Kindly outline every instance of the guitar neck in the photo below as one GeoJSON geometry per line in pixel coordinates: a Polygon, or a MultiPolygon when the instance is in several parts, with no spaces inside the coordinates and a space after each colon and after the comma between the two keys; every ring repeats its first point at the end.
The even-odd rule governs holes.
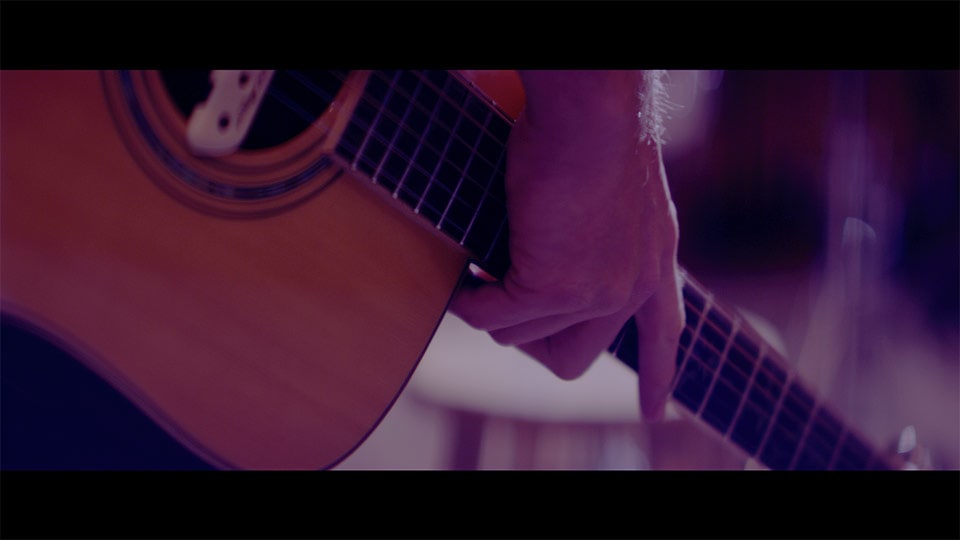
{"type": "MultiPolygon", "coordinates": [[[[509,265],[507,215],[504,184],[506,141],[514,121],[457,75],[445,71],[411,72],[372,72],[335,152],[357,173],[388,191],[420,217],[470,251],[479,267],[494,277],[502,277],[509,265]]],[[[761,463],[772,469],[870,469],[891,467],[868,444],[807,390],[773,349],[740,318],[717,304],[709,292],[687,275],[683,292],[687,320],[676,359],[677,368],[672,397],[691,413],[761,463]]],[[[637,322],[631,318],[608,350],[635,371],[638,363],[637,322]]]]}
{"type": "MultiPolygon", "coordinates": [[[[767,467],[777,470],[861,470],[894,468],[887,457],[876,451],[807,387],[774,349],[738,315],[718,304],[711,293],[690,276],[684,273],[683,296],[686,320],[678,348],[672,398],[691,414],[706,424],[745,453],[767,467]]],[[[630,319],[608,350],[635,371],[639,362],[636,320],[630,319]]]]}

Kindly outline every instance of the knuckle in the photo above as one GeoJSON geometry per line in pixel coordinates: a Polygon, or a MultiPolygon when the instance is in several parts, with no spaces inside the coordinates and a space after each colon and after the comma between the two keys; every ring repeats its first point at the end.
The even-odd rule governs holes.
{"type": "Polygon", "coordinates": [[[560,358],[552,367],[552,370],[557,377],[566,381],[571,381],[577,379],[585,373],[591,362],[572,357],[560,358]]]}
{"type": "Polygon", "coordinates": [[[463,309],[458,306],[451,311],[460,319],[464,322],[471,327],[475,329],[481,329],[481,326],[474,313],[463,309]]]}
{"type": "Polygon", "coordinates": [[[512,338],[512,333],[505,330],[496,330],[488,332],[490,336],[494,342],[501,346],[513,346],[518,344],[516,340],[512,338]]]}
{"type": "Polygon", "coordinates": [[[555,286],[550,294],[553,298],[553,302],[563,311],[568,312],[576,312],[588,309],[595,304],[597,291],[595,290],[595,286],[584,285],[580,285],[572,283],[565,283],[555,286]]]}
{"type": "Polygon", "coordinates": [[[546,363],[551,371],[561,380],[570,381],[578,378],[582,376],[592,364],[597,355],[591,355],[585,354],[576,347],[562,346],[558,346],[558,342],[553,339],[548,339],[547,342],[549,346],[549,358],[546,363]]]}
{"type": "Polygon", "coordinates": [[[610,314],[618,312],[624,308],[630,301],[634,294],[635,289],[634,282],[625,276],[621,276],[610,281],[606,285],[595,292],[593,299],[593,307],[601,314],[610,314]]]}
{"type": "Polygon", "coordinates": [[[650,261],[650,263],[642,266],[635,276],[634,291],[640,295],[643,299],[649,298],[661,285],[663,275],[662,266],[658,261],[650,261]]]}

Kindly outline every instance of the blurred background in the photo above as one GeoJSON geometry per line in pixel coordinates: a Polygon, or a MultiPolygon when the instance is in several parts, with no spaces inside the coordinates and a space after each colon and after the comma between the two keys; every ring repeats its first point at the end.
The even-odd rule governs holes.
{"type": "MultiPolygon", "coordinates": [[[[726,306],[739,309],[786,357],[803,379],[877,447],[893,449],[904,434],[916,434],[918,462],[939,469],[960,469],[960,355],[958,351],[958,260],[958,184],[960,180],[958,71],[669,71],[667,81],[671,105],[664,156],[672,193],[680,215],[680,262],[726,306]]],[[[397,403],[367,440],[338,469],[743,469],[757,466],[677,407],[669,407],[666,420],[655,425],[640,422],[635,376],[611,357],[603,356],[580,380],[562,382],[531,360],[448,316],[397,403]]]]}

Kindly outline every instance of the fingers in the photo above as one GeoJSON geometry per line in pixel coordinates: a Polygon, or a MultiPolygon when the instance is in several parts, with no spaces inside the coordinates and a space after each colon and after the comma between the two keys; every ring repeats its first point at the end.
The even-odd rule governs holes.
{"type": "Polygon", "coordinates": [[[589,319],[617,313],[630,303],[639,304],[642,300],[632,288],[620,288],[624,293],[608,293],[601,297],[596,295],[597,288],[590,288],[588,292],[578,293],[569,288],[550,288],[545,292],[522,286],[508,274],[504,282],[484,285],[471,288],[461,288],[451,303],[451,310],[467,323],[476,328],[488,331],[497,342],[506,345],[517,345],[541,339],[589,319]]]}
{"type": "Polygon", "coordinates": [[[564,330],[539,340],[519,345],[520,349],[537,359],[561,379],[571,380],[581,376],[613,341],[632,313],[626,309],[622,312],[604,317],[591,319],[574,325],[564,330]]]}
{"type": "Polygon", "coordinates": [[[643,352],[641,379],[645,412],[662,404],[669,389],[680,323],[675,291],[662,284],[676,281],[676,221],[658,145],[640,144],[637,139],[637,93],[642,81],[641,73],[621,71],[604,73],[532,72],[523,75],[528,105],[511,132],[505,181],[510,227],[511,269],[501,283],[461,289],[451,303],[451,310],[471,326],[489,332],[499,343],[518,346],[562,378],[577,378],[608,347],[627,320],[643,308],[643,352]]]}
{"type": "Polygon", "coordinates": [[[473,288],[461,288],[453,299],[450,309],[473,327],[489,331],[496,331],[562,311],[562,302],[557,295],[545,295],[540,298],[521,287],[512,286],[509,276],[504,282],[486,284],[473,288]]]}
{"type": "Polygon", "coordinates": [[[679,338],[684,326],[684,312],[682,308],[682,283],[678,273],[672,273],[663,280],[660,288],[640,309],[637,315],[639,346],[638,380],[641,408],[644,418],[650,421],[662,420],[666,403],[671,391],[675,372],[679,338]]]}
{"type": "MultiPolygon", "coordinates": [[[[629,301],[619,303],[619,310],[582,310],[577,312],[548,315],[490,331],[491,336],[501,345],[514,345],[538,360],[560,378],[572,379],[581,375],[603,351],[607,349],[628,319],[636,314],[640,306],[657,290],[658,286],[637,285],[629,301]]],[[[503,293],[503,288],[495,285],[486,285],[478,289],[465,292],[465,296],[454,302],[463,302],[461,312],[456,314],[470,324],[475,324],[479,318],[491,326],[515,322],[516,313],[502,319],[504,311],[514,302],[523,302],[523,298],[514,298],[503,293]],[[491,314],[476,313],[488,308],[492,310],[491,314]],[[477,298],[484,298],[487,304],[478,303],[477,298]]],[[[518,304],[516,310],[525,314],[538,313],[518,304]]]]}

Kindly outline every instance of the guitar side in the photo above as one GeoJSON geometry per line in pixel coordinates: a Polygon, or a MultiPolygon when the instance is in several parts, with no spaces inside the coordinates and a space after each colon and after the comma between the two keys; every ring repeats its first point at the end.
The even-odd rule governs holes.
{"type": "Polygon", "coordinates": [[[333,466],[366,437],[399,394],[428,343],[465,268],[468,257],[459,246],[410,219],[389,200],[334,165],[323,189],[298,205],[267,216],[239,219],[199,211],[170,196],[146,175],[117,130],[98,72],[2,72],[2,128],[1,141],[2,309],[55,335],[89,366],[193,451],[222,468],[313,469],[333,466]]]}

